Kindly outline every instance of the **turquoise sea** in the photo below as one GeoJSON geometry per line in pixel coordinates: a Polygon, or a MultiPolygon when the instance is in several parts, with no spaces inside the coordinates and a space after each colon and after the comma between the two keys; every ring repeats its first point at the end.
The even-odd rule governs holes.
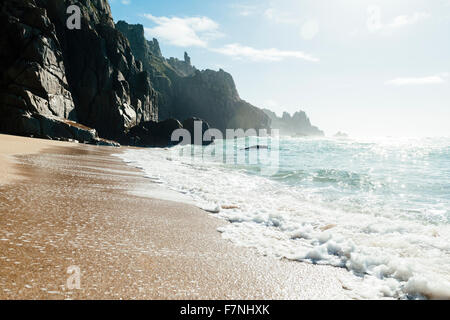
{"type": "Polygon", "coordinates": [[[354,283],[346,284],[348,288],[361,289],[368,298],[387,297],[406,299],[437,298],[450,298],[450,138],[379,138],[375,139],[301,138],[283,137],[262,142],[249,138],[216,141],[214,145],[207,147],[180,146],[168,149],[130,150],[120,156],[131,165],[142,168],[147,177],[167,188],[183,194],[191,199],[200,207],[229,222],[227,226],[218,230],[224,237],[237,245],[255,248],[261,254],[303,262],[330,265],[346,269],[354,275],[354,283]],[[267,145],[268,149],[244,149],[255,144],[267,145]]]}

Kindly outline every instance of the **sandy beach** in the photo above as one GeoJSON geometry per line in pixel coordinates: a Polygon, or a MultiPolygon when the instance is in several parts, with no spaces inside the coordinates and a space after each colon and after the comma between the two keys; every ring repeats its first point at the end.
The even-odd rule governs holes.
{"type": "Polygon", "coordinates": [[[144,178],[141,172],[127,165],[114,155],[124,148],[100,147],[0,135],[1,184],[0,189],[0,299],[344,299],[361,298],[343,286],[343,280],[350,275],[343,269],[292,262],[261,256],[252,250],[238,247],[222,239],[217,229],[226,223],[193,206],[180,203],[136,196],[129,193],[138,188],[152,188],[151,182],[144,178]],[[67,289],[68,269],[71,265],[78,267],[81,273],[79,289],[67,289]]]}

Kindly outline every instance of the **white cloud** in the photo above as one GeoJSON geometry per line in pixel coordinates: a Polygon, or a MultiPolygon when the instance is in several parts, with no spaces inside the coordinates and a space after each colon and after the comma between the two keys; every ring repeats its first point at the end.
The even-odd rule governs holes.
{"type": "Polygon", "coordinates": [[[272,4],[268,6],[263,4],[254,5],[246,4],[239,4],[235,3],[230,5],[231,8],[236,11],[238,15],[245,17],[257,15],[257,16],[261,16],[270,21],[274,23],[285,24],[298,25],[299,21],[298,16],[292,14],[292,12],[289,12],[283,9],[278,8],[272,4]]]}
{"type": "Polygon", "coordinates": [[[283,11],[277,8],[272,5],[268,6],[263,4],[257,4],[259,5],[250,4],[234,3],[229,6],[239,15],[245,17],[257,15],[257,16],[261,16],[275,23],[294,24],[298,22],[294,19],[290,12],[283,11]]]}
{"type": "Polygon", "coordinates": [[[269,99],[265,101],[264,102],[263,104],[266,108],[271,109],[276,109],[280,107],[281,106],[279,102],[277,100],[269,99]]]}
{"type": "Polygon", "coordinates": [[[269,20],[274,23],[283,24],[287,24],[298,25],[299,23],[298,15],[296,15],[292,12],[286,10],[275,3],[265,4],[262,2],[258,4],[233,3],[228,6],[238,13],[238,15],[245,17],[257,15],[269,20]]]}
{"type": "Polygon", "coordinates": [[[418,85],[426,85],[441,84],[446,82],[446,78],[450,75],[447,73],[443,73],[441,74],[432,76],[422,77],[415,77],[397,78],[390,80],[385,83],[387,85],[399,86],[418,85]]]}
{"type": "Polygon", "coordinates": [[[230,7],[235,10],[237,11],[238,15],[246,17],[249,16],[253,15],[257,13],[258,13],[259,9],[257,6],[242,4],[231,4],[230,7]]]}
{"type": "Polygon", "coordinates": [[[276,23],[283,24],[290,24],[294,25],[299,23],[299,18],[295,17],[290,13],[283,11],[277,9],[273,7],[270,7],[264,11],[264,16],[269,20],[276,23]]]}
{"type": "Polygon", "coordinates": [[[306,60],[312,62],[317,62],[320,60],[313,56],[300,51],[283,51],[275,48],[267,49],[256,49],[251,47],[245,46],[238,44],[229,44],[221,48],[216,49],[212,49],[212,51],[228,56],[232,57],[236,59],[247,59],[253,61],[281,61],[287,58],[293,58],[306,60]]]}
{"type": "Polygon", "coordinates": [[[388,26],[386,27],[392,28],[396,28],[404,26],[409,25],[415,24],[421,21],[428,19],[431,15],[428,13],[421,12],[417,12],[413,14],[408,16],[409,15],[404,15],[398,16],[394,19],[392,23],[388,24],[388,26]]]}
{"type": "Polygon", "coordinates": [[[417,12],[411,15],[401,15],[396,17],[389,23],[383,23],[382,19],[381,10],[379,6],[371,6],[367,8],[368,17],[367,22],[367,27],[370,32],[376,32],[383,31],[387,32],[403,27],[410,25],[416,24],[431,17],[430,13],[422,12],[417,12]]]}
{"type": "Polygon", "coordinates": [[[319,32],[319,24],[317,20],[313,19],[309,19],[309,20],[305,22],[301,28],[300,35],[301,33],[302,38],[306,40],[310,40],[314,38],[319,32]]]}
{"type": "MultiPolygon", "coordinates": [[[[229,44],[219,48],[211,48],[208,42],[223,35],[218,31],[219,25],[214,21],[206,17],[187,17],[183,18],[177,17],[157,17],[150,14],[143,15],[157,26],[150,28],[145,28],[146,37],[153,37],[158,38],[172,45],[183,47],[190,47],[194,46],[206,48],[214,52],[218,53],[238,59],[244,59],[252,61],[280,61],[288,58],[301,59],[313,62],[319,61],[319,59],[313,56],[300,51],[285,51],[274,48],[268,49],[257,49],[239,44],[229,44]]],[[[312,38],[316,32],[313,28],[307,32],[314,33],[305,35],[312,38]]]]}
{"type": "Polygon", "coordinates": [[[129,5],[131,4],[131,0],[109,0],[110,3],[112,4],[116,4],[117,2],[118,1],[120,4],[125,5],[129,5]]]}
{"type": "Polygon", "coordinates": [[[310,19],[306,20],[298,15],[297,16],[294,12],[290,12],[283,9],[278,8],[272,4],[268,8],[262,5],[256,6],[257,5],[237,4],[231,4],[230,7],[237,11],[238,15],[246,17],[256,15],[262,15],[266,19],[273,23],[297,26],[300,28],[300,36],[305,40],[311,40],[318,34],[319,30],[319,23],[317,19],[310,19]]]}
{"type": "Polygon", "coordinates": [[[200,47],[208,47],[208,41],[224,36],[218,31],[219,26],[216,22],[207,17],[187,17],[183,18],[177,17],[157,17],[150,14],[145,14],[144,16],[157,25],[151,28],[145,28],[146,35],[149,37],[154,37],[159,38],[173,45],[183,47],[197,46],[200,47]]]}

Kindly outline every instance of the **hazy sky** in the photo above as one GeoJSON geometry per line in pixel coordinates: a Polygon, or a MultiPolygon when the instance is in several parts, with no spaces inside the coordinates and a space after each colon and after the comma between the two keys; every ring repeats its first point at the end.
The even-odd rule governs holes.
{"type": "Polygon", "coordinates": [[[158,37],[164,56],[182,58],[184,51],[188,51],[196,68],[224,69],[232,74],[242,98],[259,107],[267,107],[280,114],[285,111],[305,110],[313,122],[330,135],[340,131],[359,136],[444,136],[450,136],[450,0],[250,0],[246,1],[194,0],[184,1],[110,0],[114,19],[144,24],[147,38],[158,37]]]}

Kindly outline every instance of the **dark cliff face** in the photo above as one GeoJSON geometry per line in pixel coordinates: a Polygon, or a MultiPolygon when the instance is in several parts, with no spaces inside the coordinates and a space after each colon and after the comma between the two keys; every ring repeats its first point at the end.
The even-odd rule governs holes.
{"type": "Polygon", "coordinates": [[[115,26],[129,39],[134,55],[143,61],[144,69],[149,72],[151,80],[158,94],[159,115],[160,119],[176,118],[180,120],[195,117],[206,120],[211,126],[224,132],[226,128],[234,129],[238,128],[247,129],[251,128],[260,129],[270,127],[270,119],[263,111],[240,99],[232,76],[222,70],[218,71],[206,70],[201,72],[191,65],[190,57],[185,53],[183,61],[174,58],[166,59],[154,52],[160,53],[160,49],[154,47],[157,41],[149,41],[145,39],[143,27],[139,25],[131,25],[121,21],[115,26]]]}
{"type": "Polygon", "coordinates": [[[152,84],[156,91],[156,98],[158,106],[158,117],[162,120],[171,118],[170,107],[173,103],[173,83],[183,75],[180,72],[170,65],[168,61],[162,56],[158,41],[154,39],[151,41],[146,40],[144,33],[144,29],[142,25],[132,25],[120,20],[116,25],[116,27],[129,41],[134,56],[142,62],[144,70],[148,72],[152,84]]]}
{"type": "Polygon", "coordinates": [[[266,109],[262,109],[271,119],[271,128],[280,130],[280,135],[303,136],[324,136],[324,132],[315,126],[311,124],[310,120],[304,111],[300,111],[293,114],[292,117],[288,112],[284,112],[281,118],[277,117],[275,113],[266,109]]]}
{"type": "Polygon", "coordinates": [[[184,60],[182,61],[176,58],[171,57],[171,58],[166,61],[176,70],[176,71],[180,73],[181,76],[185,77],[194,75],[196,71],[196,68],[192,66],[191,61],[191,59],[187,53],[186,51],[184,54],[184,60]]]}
{"type": "MultiPolygon", "coordinates": [[[[61,139],[74,139],[86,142],[98,142],[100,137],[129,143],[129,131],[139,125],[173,118],[182,120],[196,117],[206,120],[213,127],[221,130],[239,128],[269,128],[270,118],[259,109],[240,99],[231,75],[223,71],[198,71],[191,63],[190,58],[186,52],[183,60],[163,58],[157,39],[145,40],[143,27],[122,22],[114,24],[107,0],[4,0],[0,4],[0,118],[0,132],[5,133],[61,139]],[[76,4],[81,10],[81,29],[70,30],[66,24],[69,15],[65,12],[71,4],[76,4]]],[[[159,131],[150,125],[149,134],[159,131]]]]}
{"type": "Polygon", "coordinates": [[[30,135],[44,135],[53,133],[43,131],[42,117],[55,118],[56,121],[67,119],[75,120],[98,131],[103,138],[120,139],[126,130],[140,122],[158,119],[155,93],[152,89],[148,75],[143,69],[143,65],[134,58],[127,39],[115,29],[109,5],[106,0],[4,0],[0,6],[0,26],[3,30],[0,39],[1,54],[0,59],[0,131],[8,133],[30,135]],[[69,30],[66,26],[66,8],[72,4],[76,4],[80,7],[82,15],[81,30],[69,30]]]}
{"type": "Polygon", "coordinates": [[[19,134],[27,130],[32,134],[40,135],[40,121],[33,116],[39,114],[44,116],[77,119],[75,108],[67,79],[62,50],[55,28],[46,13],[45,9],[35,5],[33,1],[3,1],[0,7],[0,49],[0,129],[4,132],[19,134]]]}
{"type": "Polygon", "coordinates": [[[151,53],[158,57],[162,57],[162,54],[160,48],[159,43],[157,39],[153,38],[153,40],[147,42],[151,53]]]}
{"type": "Polygon", "coordinates": [[[63,50],[64,62],[79,121],[86,125],[97,129],[100,135],[108,138],[119,139],[124,131],[143,121],[157,120],[157,108],[155,102],[155,94],[151,87],[148,75],[143,69],[142,64],[135,59],[127,39],[115,27],[108,2],[104,0],[63,1],[59,0],[41,0],[41,4],[48,8],[48,16],[54,24],[63,50]],[[66,28],[66,7],[74,2],[80,6],[82,13],[81,30],[70,30],[66,28]]]}
{"type": "Polygon", "coordinates": [[[184,118],[195,116],[207,120],[212,127],[220,130],[225,133],[225,129],[234,129],[241,128],[246,130],[251,128],[258,129],[270,128],[270,119],[259,109],[240,99],[239,95],[236,89],[234,81],[231,75],[222,70],[219,71],[205,70],[203,71],[197,71],[194,76],[179,79],[175,84],[175,100],[171,111],[175,117],[184,118]]]}

